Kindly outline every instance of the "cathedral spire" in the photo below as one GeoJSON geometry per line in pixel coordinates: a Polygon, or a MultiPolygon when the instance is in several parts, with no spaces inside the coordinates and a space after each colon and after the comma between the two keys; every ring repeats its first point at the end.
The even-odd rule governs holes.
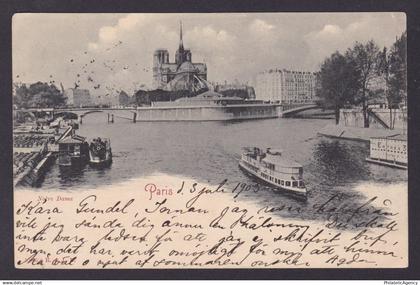
{"type": "Polygon", "coordinates": [[[179,45],[180,49],[183,48],[181,49],[185,48],[183,46],[183,42],[182,27],[182,21],[180,21],[180,41],[179,45]]]}

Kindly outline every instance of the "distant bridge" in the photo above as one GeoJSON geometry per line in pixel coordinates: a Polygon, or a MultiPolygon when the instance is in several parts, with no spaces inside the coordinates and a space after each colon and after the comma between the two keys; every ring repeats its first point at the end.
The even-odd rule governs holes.
{"type": "Polygon", "coordinates": [[[137,114],[136,108],[132,107],[133,108],[79,108],[57,109],[55,111],[54,116],[58,116],[64,113],[69,113],[76,114],[78,117],[79,123],[83,123],[83,118],[90,114],[95,113],[107,113],[108,123],[113,123],[115,118],[125,119],[131,121],[136,122],[137,114]]]}
{"type": "Polygon", "coordinates": [[[43,112],[47,114],[51,118],[55,118],[65,114],[73,114],[77,116],[79,123],[83,123],[83,118],[90,114],[95,113],[107,113],[108,122],[113,123],[115,118],[125,119],[131,121],[136,122],[137,112],[135,107],[127,108],[99,108],[89,107],[87,108],[61,108],[57,109],[51,108],[33,108],[21,110],[17,110],[15,111],[30,113],[28,114],[33,114],[43,112]]]}
{"type": "Polygon", "coordinates": [[[318,109],[322,108],[315,104],[285,104],[279,106],[279,116],[282,117],[291,117],[296,114],[307,110],[316,109],[318,109]]]}
{"type": "MultiPolygon", "coordinates": [[[[34,114],[42,112],[45,113],[52,119],[56,118],[65,114],[73,114],[78,120],[81,125],[84,118],[90,114],[97,113],[103,113],[107,114],[107,123],[113,123],[115,118],[124,119],[128,121],[137,122],[137,111],[138,111],[136,107],[118,108],[110,108],[86,107],[84,108],[38,108],[34,108],[19,110],[14,111],[21,112],[25,112],[33,115],[34,114]]],[[[279,116],[282,117],[291,117],[296,114],[307,110],[321,108],[314,104],[281,104],[278,106],[279,116]]]]}

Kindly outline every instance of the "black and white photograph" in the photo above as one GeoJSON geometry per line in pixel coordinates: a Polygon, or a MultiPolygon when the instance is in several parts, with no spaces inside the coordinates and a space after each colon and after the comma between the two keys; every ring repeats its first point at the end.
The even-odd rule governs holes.
{"type": "Polygon", "coordinates": [[[218,269],[231,268],[407,268],[409,264],[408,219],[408,166],[407,33],[406,14],[399,12],[248,13],[16,13],[12,18],[14,251],[16,268],[35,269],[218,269]]]}

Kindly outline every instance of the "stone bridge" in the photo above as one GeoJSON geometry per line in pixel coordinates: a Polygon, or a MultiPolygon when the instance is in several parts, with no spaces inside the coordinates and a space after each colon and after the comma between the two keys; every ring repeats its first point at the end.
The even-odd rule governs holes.
{"type": "Polygon", "coordinates": [[[315,104],[283,104],[279,106],[279,116],[282,117],[291,117],[297,113],[312,109],[320,109],[320,107],[315,104]]]}
{"type": "Polygon", "coordinates": [[[65,109],[54,109],[54,117],[60,116],[60,115],[68,113],[77,115],[79,123],[83,124],[83,118],[90,114],[97,113],[107,113],[107,120],[109,123],[113,123],[115,118],[125,119],[129,121],[136,122],[137,115],[136,108],[67,108],[65,109]]]}
{"type": "MultiPolygon", "coordinates": [[[[41,112],[46,113],[49,117],[54,118],[64,114],[71,114],[75,116],[78,120],[81,125],[84,118],[90,114],[99,113],[107,113],[107,123],[113,123],[116,118],[123,119],[135,123],[137,120],[138,112],[137,108],[133,107],[121,108],[102,108],[88,107],[86,108],[68,108],[56,109],[50,108],[38,109],[32,108],[34,109],[16,110],[22,112],[33,114],[41,112]]],[[[314,104],[283,104],[278,106],[278,113],[280,117],[290,117],[300,112],[311,109],[316,109],[321,107],[314,104]]]]}

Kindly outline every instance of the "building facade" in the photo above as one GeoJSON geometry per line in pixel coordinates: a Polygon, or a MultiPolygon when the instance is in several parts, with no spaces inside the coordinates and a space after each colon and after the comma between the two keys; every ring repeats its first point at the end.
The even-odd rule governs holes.
{"type": "MultiPolygon", "coordinates": [[[[213,83],[214,89],[217,92],[221,92],[221,93],[230,91],[237,92],[242,91],[247,94],[246,99],[249,99],[254,100],[255,98],[255,91],[253,87],[246,84],[241,83],[237,82],[231,83],[226,82],[222,83],[213,83]]],[[[237,95],[232,95],[235,96],[237,95]]]]}
{"type": "Polygon", "coordinates": [[[66,90],[65,89],[64,94],[67,99],[67,100],[66,104],[70,106],[79,107],[89,106],[93,103],[92,102],[89,90],[85,89],[82,89],[70,88],[66,90]]]}
{"type": "Polygon", "coordinates": [[[204,83],[207,79],[207,68],[205,63],[192,63],[192,54],[190,49],[185,49],[183,45],[182,29],[182,25],[180,25],[180,38],[179,47],[175,55],[175,62],[169,62],[169,53],[167,49],[156,49],[153,56],[153,89],[163,89],[175,91],[176,90],[191,90],[196,86],[204,83]]]}
{"type": "Polygon", "coordinates": [[[284,103],[292,104],[297,103],[299,104],[312,103],[316,102],[316,94],[315,90],[316,84],[316,77],[314,73],[310,72],[296,71],[292,71],[284,69],[271,69],[257,74],[255,85],[256,98],[260,100],[284,103]]]}

